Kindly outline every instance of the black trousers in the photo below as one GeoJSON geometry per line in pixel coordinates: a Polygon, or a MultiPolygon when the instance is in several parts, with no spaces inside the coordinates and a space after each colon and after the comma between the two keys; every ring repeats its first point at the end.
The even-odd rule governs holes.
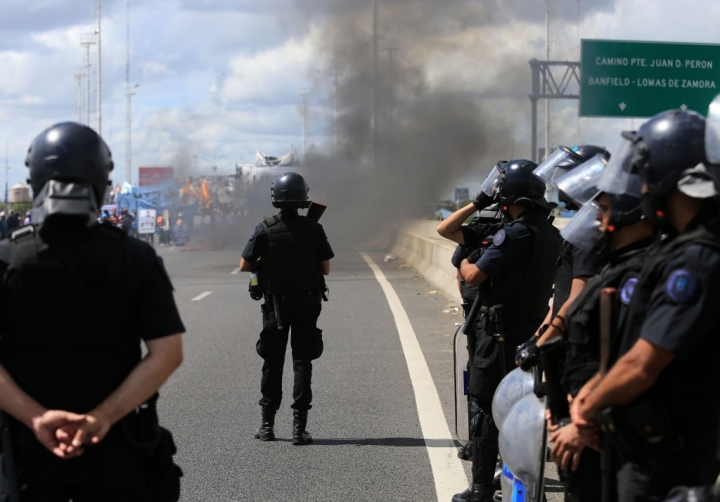
{"type": "MultiPolygon", "coordinates": [[[[484,326],[478,326],[476,330],[474,353],[470,366],[469,397],[477,402],[480,408],[491,414],[493,396],[500,382],[508,372],[515,368],[514,358],[516,347],[531,337],[536,329],[539,321],[517,321],[505,318],[505,340],[502,346],[492,335],[495,331],[495,327],[491,321],[484,326]],[[503,359],[506,373],[503,373],[503,359]]],[[[473,459],[473,482],[483,485],[484,489],[489,489],[494,474],[497,455],[489,452],[498,452],[498,442],[499,432],[494,422],[489,420],[483,447],[488,454],[478,455],[479,466],[473,459]]]]}
{"type": "Polygon", "coordinates": [[[153,498],[147,487],[147,458],[145,454],[131,447],[117,426],[112,427],[102,442],[95,446],[87,446],[82,456],[66,461],[55,456],[41,445],[28,428],[11,420],[11,432],[22,502],[126,502],[152,502],[153,498]]]}
{"type": "Polygon", "coordinates": [[[587,447],[582,451],[577,471],[564,472],[560,473],[566,488],[568,502],[600,502],[602,499],[602,482],[601,453],[587,447]]]}
{"type": "Polygon", "coordinates": [[[668,491],[677,486],[697,486],[714,484],[720,472],[720,462],[717,457],[718,435],[717,429],[706,430],[681,433],[682,438],[675,447],[669,448],[662,445],[650,445],[643,443],[633,460],[621,463],[617,472],[618,494],[618,502],[645,502],[665,500],[668,491]]]}
{"type": "Polygon", "coordinates": [[[312,360],[319,358],[323,351],[322,331],[316,326],[321,310],[321,297],[314,291],[277,297],[283,330],[279,330],[272,299],[262,305],[263,317],[263,328],[256,346],[257,352],[264,360],[262,371],[261,388],[262,398],[259,405],[273,411],[279,410],[282,398],[282,380],[286,349],[290,335],[294,374],[293,401],[291,408],[304,411],[311,409],[312,395],[311,385],[312,375],[312,360]]]}

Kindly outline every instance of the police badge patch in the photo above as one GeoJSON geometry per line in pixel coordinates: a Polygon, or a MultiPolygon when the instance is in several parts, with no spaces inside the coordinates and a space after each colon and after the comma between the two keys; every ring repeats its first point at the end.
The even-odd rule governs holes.
{"type": "Polygon", "coordinates": [[[504,241],[506,237],[506,233],[505,229],[500,229],[495,235],[493,240],[493,244],[497,246],[500,246],[504,241]]]}
{"type": "Polygon", "coordinates": [[[638,277],[631,277],[625,281],[621,288],[620,296],[621,302],[625,305],[629,305],[634,293],[635,288],[638,282],[638,277]]]}
{"type": "Polygon", "coordinates": [[[678,303],[685,303],[692,299],[697,289],[697,281],[693,274],[684,269],[679,269],[672,272],[667,281],[665,288],[666,292],[671,299],[678,303]]]}

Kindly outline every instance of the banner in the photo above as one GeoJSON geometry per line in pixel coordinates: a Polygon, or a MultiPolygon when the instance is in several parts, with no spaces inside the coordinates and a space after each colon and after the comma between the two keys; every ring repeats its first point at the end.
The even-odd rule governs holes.
{"type": "Polygon", "coordinates": [[[122,193],[116,197],[116,203],[120,211],[127,208],[130,213],[136,209],[154,209],[158,210],[169,207],[176,207],[179,203],[179,188],[177,179],[174,178],[163,183],[147,187],[137,187],[124,183],[122,189],[122,193]]]}

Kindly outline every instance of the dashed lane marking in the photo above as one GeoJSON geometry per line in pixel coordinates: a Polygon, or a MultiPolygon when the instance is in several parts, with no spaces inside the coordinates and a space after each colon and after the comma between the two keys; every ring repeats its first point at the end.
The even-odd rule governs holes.
{"type": "Polygon", "coordinates": [[[438,393],[410,320],[397,294],[381,270],[366,253],[359,252],[373,272],[385,295],[394,318],[408,368],[414,392],[421,429],[426,446],[435,482],[436,493],[439,501],[450,500],[454,494],[467,488],[468,480],[461,462],[457,457],[455,445],[443,412],[438,393]]]}
{"type": "Polygon", "coordinates": [[[199,301],[205,298],[211,294],[212,294],[212,291],[207,291],[205,292],[204,292],[192,299],[192,301],[199,301]]]}
{"type": "Polygon", "coordinates": [[[231,275],[236,275],[240,272],[240,268],[235,268],[231,273],[231,275]]]}

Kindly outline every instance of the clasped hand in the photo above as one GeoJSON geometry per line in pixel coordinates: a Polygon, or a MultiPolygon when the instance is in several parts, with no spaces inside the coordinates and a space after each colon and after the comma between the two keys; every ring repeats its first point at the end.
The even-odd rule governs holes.
{"type": "Polygon", "coordinates": [[[97,445],[107,434],[111,425],[109,421],[96,414],[78,414],[61,410],[48,410],[31,420],[31,428],[39,442],[47,449],[60,458],[69,459],[82,455],[84,451],[83,445],[97,445]]]}

